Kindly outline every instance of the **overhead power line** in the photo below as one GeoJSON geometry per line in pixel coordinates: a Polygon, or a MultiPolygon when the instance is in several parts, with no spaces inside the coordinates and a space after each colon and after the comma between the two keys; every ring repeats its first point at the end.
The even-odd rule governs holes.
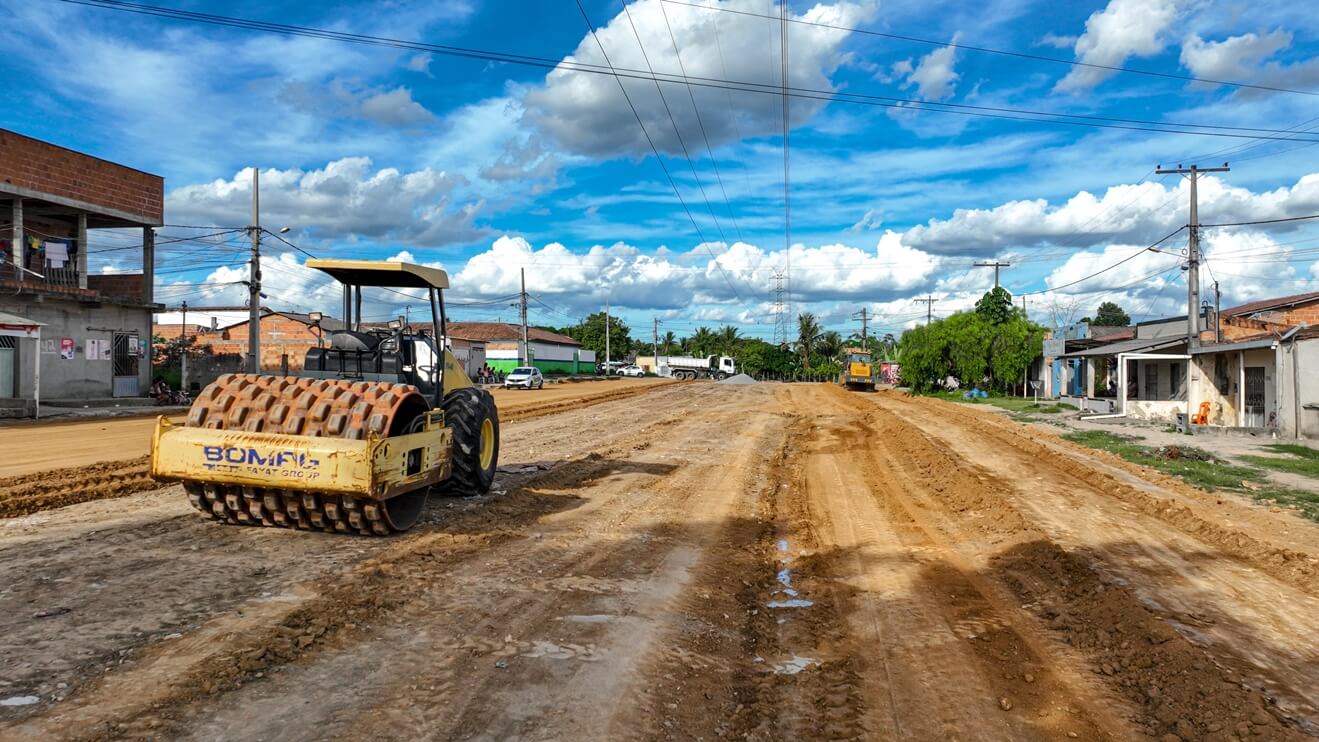
{"type": "MultiPolygon", "coordinates": [[[[800,19],[787,19],[790,23],[875,37],[976,52],[1093,69],[1226,86],[1307,95],[1319,95],[1318,92],[1232,81],[1218,80],[1174,73],[1086,62],[1070,59],[928,39],[909,35],[882,32],[800,19]]],[[[767,18],[777,18],[768,14],[676,0],[660,0],[664,3],[752,17],[767,18]]]]}
{"type": "Polygon", "coordinates": [[[1273,219],[1237,222],[1233,223],[1204,224],[1198,225],[1202,228],[1219,227],[1228,227],[1258,225],[1291,222],[1315,219],[1319,219],[1319,214],[1273,219]]]}
{"type": "MultiPolygon", "coordinates": [[[[700,192],[722,241],[727,244],[728,240],[717,217],[713,206],[696,169],[687,146],[658,79],[654,83],[666,114],[669,120],[700,192]]],[[[645,48],[631,15],[629,4],[624,0],[623,5],[627,19],[649,72],[654,76],[654,70],[649,59],[649,55],[645,48]]],[[[690,85],[688,91],[690,95],[690,85]]],[[[713,152],[711,156],[713,161],[713,152]]]]}
{"type": "MultiPolygon", "coordinates": [[[[177,20],[280,34],[417,51],[440,55],[641,80],[656,81],[778,96],[785,94],[781,86],[754,82],[648,72],[562,59],[553,59],[471,48],[442,45],[216,15],[113,0],[58,0],[67,3],[177,20]]],[[[908,110],[937,112],[986,118],[1047,124],[1251,140],[1270,140],[1319,143],[1319,138],[1286,137],[1287,130],[1107,117],[966,104],[944,103],[907,98],[787,86],[787,95],[795,98],[908,110]]]]}
{"type": "MultiPolygon", "coordinates": [[[[1172,232],[1166,235],[1157,241],[1133,254],[1107,267],[1081,278],[1062,285],[1036,291],[1022,293],[1017,296],[1028,296],[1044,294],[1077,285],[1103,274],[1124,264],[1147,252],[1153,251],[1161,244],[1186,229],[1186,225],[1182,225],[1172,232]]],[[[1160,273],[1165,272],[1161,269],[1160,273]]]]}
{"type": "MultiPolygon", "coordinates": [[[[614,77],[645,138],[698,236],[732,292],[742,303],[742,298],[721,264],[710,248],[693,214],[659,152],[620,77],[614,77]]],[[[608,55],[596,32],[595,27],[580,0],[577,0],[577,6],[606,63],[610,63],[608,55]]]]}

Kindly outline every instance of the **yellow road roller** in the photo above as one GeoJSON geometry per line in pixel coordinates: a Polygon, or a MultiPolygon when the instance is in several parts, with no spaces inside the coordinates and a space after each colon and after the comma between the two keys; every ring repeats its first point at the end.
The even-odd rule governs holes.
{"type": "Polygon", "coordinates": [[[181,482],[192,505],[207,517],[225,523],[269,526],[365,535],[386,535],[410,529],[419,519],[429,493],[470,497],[489,491],[496,473],[500,426],[493,396],[473,384],[447,346],[444,294],[449,278],[443,270],[392,261],[309,259],[306,266],[326,272],[344,285],[343,326],[326,327],[325,342],[307,351],[302,370],[295,375],[231,374],[219,378],[200,392],[181,426],[159,417],[152,441],[152,474],[157,480],[181,482]],[[389,287],[428,297],[431,310],[429,325],[413,327],[401,319],[379,328],[364,327],[361,317],[362,287],[389,287]]]}

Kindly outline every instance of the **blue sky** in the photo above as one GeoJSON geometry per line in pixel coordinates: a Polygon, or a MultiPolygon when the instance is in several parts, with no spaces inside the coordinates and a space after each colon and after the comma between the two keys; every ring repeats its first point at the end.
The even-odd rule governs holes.
{"type": "MultiPolygon", "coordinates": [[[[450,270],[455,304],[458,319],[513,318],[506,301],[525,268],[536,323],[564,325],[608,303],[640,330],[655,316],[680,336],[703,324],[737,323],[748,336],[771,336],[770,277],[790,262],[793,309],[815,311],[832,329],[853,330],[850,316],[865,305],[893,332],[925,318],[915,296],[936,296],[936,316],[967,307],[993,283],[992,270],[973,268],[975,260],[1005,259],[1004,285],[1027,296],[1027,307],[1041,322],[1080,317],[1111,298],[1139,318],[1185,311],[1180,236],[1088,282],[1065,285],[1128,257],[1187,221],[1185,180],[1151,173],[1157,163],[1233,161],[1232,173],[1201,181],[1201,215],[1209,223],[1319,213],[1319,148],[1310,143],[1199,136],[1049,124],[797,97],[790,102],[791,252],[785,257],[782,99],[772,94],[668,83],[626,79],[634,115],[613,77],[197,24],[46,0],[0,0],[0,36],[14,53],[0,59],[8,128],[165,176],[168,225],[246,225],[250,165],[262,170],[263,222],[316,255],[411,259],[450,270]]],[[[788,4],[789,81],[797,88],[900,99],[1150,121],[1288,131],[1268,135],[1319,138],[1318,97],[1073,66],[969,50],[969,46],[1303,91],[1319,91],[1319,20],[1300,3],[1113,0],[1109,3],[1001,2],[852,2],[788,4]],[[862,29],[966,45],[957,47],[901,41],[807,23],[862,29]]],[[[605,62],[574,1],[211,2],[158,0],[162,6],[367,35],[600,65],[605,62]]],[[[612,1],[584,0],[585,9],[614,67],[777,86],[780,72],[780,27],[770,0],[695,0],[708,8],[656,0],[612,1]]],[[[1319,289],[1319,233],[1302,223],[1205,231],[1205,282],[1221,281],[1225,303],[1319,289]]],[[[240,239],[227,235],[163,249],[157,295],[168,303],[217,304],[240,302],[246,273],[240,239]]],[[[271,242],[264,275],[270,304],[296,310],[337,308],[332,287],[301,265],[302,255],[271,242]]],[[[94,255],[96,270],[134,270],[114,250],[94,255]]],[[[367,312],[383,318],[398,312],[397,296],[381,294],[367,312]]],[[[92,247],[106,251],[132,237],[103,233],[92,247]]],[[[192,237],[214,231],[169,227],[163,234],[192,237]]]]}

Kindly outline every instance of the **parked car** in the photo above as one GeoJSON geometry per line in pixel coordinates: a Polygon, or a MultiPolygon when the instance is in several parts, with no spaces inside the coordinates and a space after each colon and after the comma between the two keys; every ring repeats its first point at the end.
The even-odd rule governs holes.
{"type": "Polygon", "coordinates": [[[621,367],[618,372],[619,375],[630,377],[641,377],[645,375],[645,371],[641,367],[634,365],[621,367]]]}
{"type": "Polygon", "coordinates": [[[540,370],[534,367],[519,367],[514,369],[506,376],[503,384],[503,388],[541,389],[544,384],[544,379],[540,370]]]}

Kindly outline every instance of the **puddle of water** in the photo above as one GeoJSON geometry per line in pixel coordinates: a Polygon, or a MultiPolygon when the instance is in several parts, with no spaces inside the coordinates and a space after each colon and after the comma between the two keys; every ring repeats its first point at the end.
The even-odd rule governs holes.
{"type": "Polygon", "coordinates": [[[569,615],[561,617],[560,620],[578,623],[603,623],[611,621],[615,618],[613,615],[605,614],[590,614],[586,615],[569,615]]]}
{"type": "Polygon", "coordinates": [[[817,662],[811,658],[794,655],[791,659],[773,665],[772,668],[776,674],[798,674],[817,662]]]}
{"type": "Polygon", "coordinates": [[[0,706],[5,706],[10,707],[32,705],[39,702],[39,696],[23,695],[21,696],[13,696],[0,700],[0,706]]]}
{"type": "Polygon", "coordinates": [[[767,608],[803,608],[813,606],[813,601],[799,598],[791,598],[786,600],[772,600],[767,603],[767,608]]]}
{"type": "MultiPolygon", "coordinates": [[[[780,583],[781,587],[773,591],[772,595],[785,595],[788,599],[777,599],[767,602],[767,608],[803,608],[813,606],[813,601],[799,598],[799,593],[792,586],[792,576],[790,567],[784,566],[776,573],[776,580],[780,583]]],[[[787,556],[790,546],[786,539],[778,539],[777,544],[778,550],[784,555],[780,557],[780,563],[786,565],[791,561],[791,557],[787,556]]],[[[778,623],[783,623],[781,618],[778,623]]]]}

